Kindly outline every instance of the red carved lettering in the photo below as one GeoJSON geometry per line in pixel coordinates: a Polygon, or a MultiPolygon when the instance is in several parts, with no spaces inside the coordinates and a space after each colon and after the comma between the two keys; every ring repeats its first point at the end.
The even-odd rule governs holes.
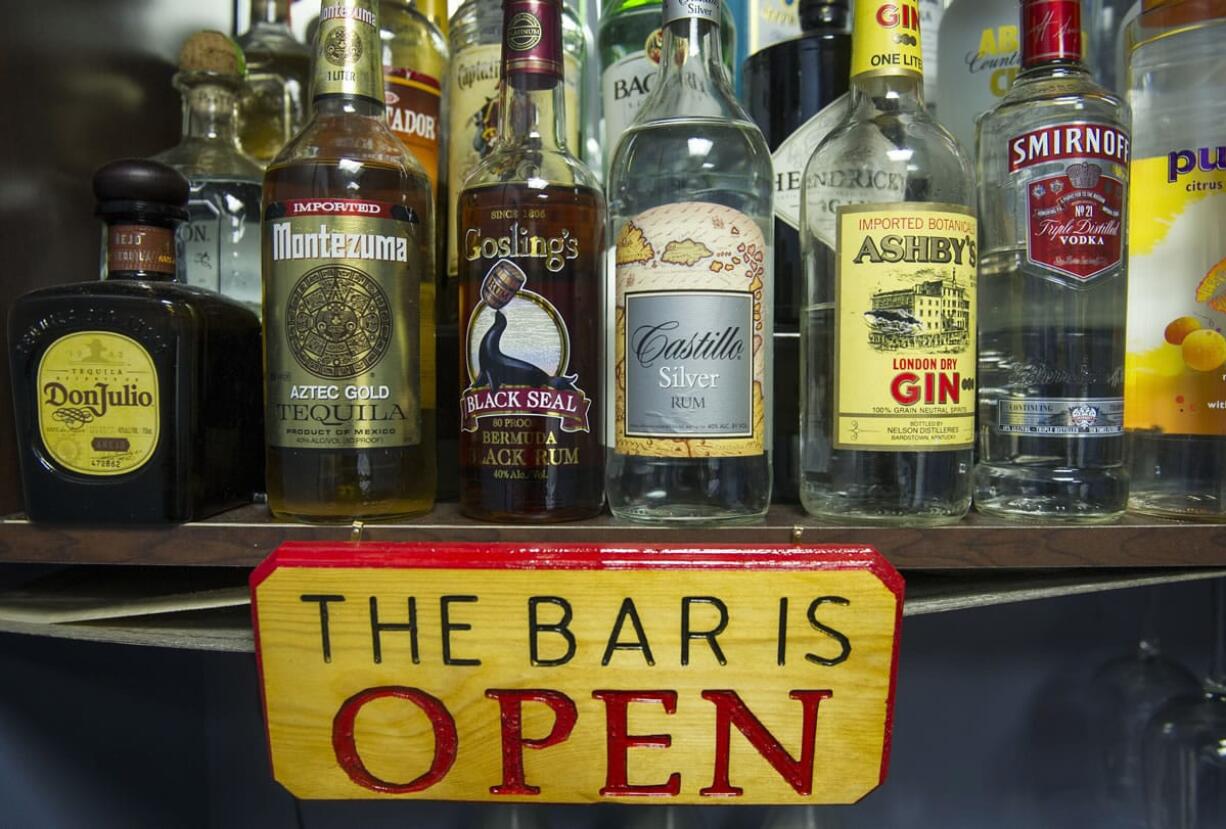
{"type": "Polygon", "coordinates": [[[680,793],[681,773],[673,772],[666,783],[653,785],[629,785],[628,780],[628,749],[633,747],[668,748],[671,744],[671,736],[666,734],[646,735],[628,735],[627,709],[631,702],[660,702],[668,715],[676,712],[677,695],[675,691],[593,691],[593,697],[604,701],[606,708],[607,757],[605,786],[600,790],[601,796],[676,796],[680,793]]]}
{"type": "Polygon", "coordinates": [[[401,686],[383,686],[366,689],[352,696],[341,705],[334,719],[332,734],[333,747],[338,762],[353,782],[370,790],[392,794],[405,794],[425,790],[442,780],[455,762],[458,749],[458,736],[455,722],[447,708],[440,700],[419,689],[401,686]],[[430,768],[420,776],[406,783],[393,783],[378,778],[367,769],[358,752],[355,735],[355,721],[362,708],[368,703],[384,698],[395,698],[409,701],[423,710],[431,721],[435,742],[434,756],[430,768]]]}
{"type": "Polygon", "coordinates": [[[569,737],[577,720],[578,713],[575,703],[563,693],[550,690],[492,690],[486,690],[486,696],[499,702],[500,710],[501,738],[503,765],[503,782],[490,788],[491,793],[497,795],[539,795],[541,788],[526,784],[523,757],[523,748],[541,749],[563,742],[569,737]],[[524,738],[522,727],[522,705],[527,701],[543,703],[553,710],[555,717],[551,731],[543,738],[524,738]]]}

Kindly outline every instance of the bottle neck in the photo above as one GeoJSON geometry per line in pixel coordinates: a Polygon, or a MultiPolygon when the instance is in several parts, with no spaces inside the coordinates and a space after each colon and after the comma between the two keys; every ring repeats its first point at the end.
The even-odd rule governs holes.
{"type": "Polygon", "coordinates": [[[920,15],[916,0],[902,0],[898,3],[880,6],[869,2],[856,3],[853,29],[851,84],[851,104],[853,112],[863,107],[871,107],[877,111],[899,114],[923,112],[924,108],[923,81],[923,58],[920,46],[920,15]]]}
{"type": "Polygon", "coordinates": [[[850,105],[853,112],[866,107],[879,112],[899,114],[919,113],[925,111],[922,76],[906,75],[862,75],[852,79],[850,86],[850,105]]]}
{"type": "Polygon", "coordinates": [[[385,118],[385,105],[382,101],[363,96],[336,95],[316,96],[313,105],[313,111],[315,115],[324,117],[357,115],[381,119],[385,118]]]}
{"type": "Polygon", "coordinates": [[[1023,0],[1021,15],[1023,37],[1021,66],[1023,71],[1050,68],[1082,68],[1081,11],[1080,0],[1023,0]]]}
{"type": "Polygon", "coordinates": [[[240,148],[237,125],[238,100],[235,89],[227,83],[210,80],[182,80],[179,85],[183,103],[182,134],[184,138],[221,142],[236,149],[240,148]]]}
{"type": "Polygon", "coordinates": [[[374,104],[381,115],[385,101],[380,29],[377,0],[327,0],[321,10],[320,23],[316,36],[316,52],[313,63],[313,79],[314,103],[317,108],[333,98],[350,101],[355,110],[364,108],[356,99],[363,99],[374,104]]]}
{"type": "Polygon", "coordinates": [[[169,282],[174,281],[177,275],[177,260],[175,232],[179,222],[172,219],[153,220],[146,216],[115,216],[106,218],[107,239],[106,252],[106,275],[108,280],[139,280],[169,282]]]}
{"type": "MultiPolygon", "coordinates": [[[[663,90],[672,87],[674,92],[680,92],[679,100],[684,101],[699,98],[720,98],[732,96],[723,58],[719,23],[706,17],[692,16],[673,20],[664,27],[660,61],[661,73],[657,86],[663,90]]],[[[682,109],[673,115],[699,114],[682,109]]]]}
{"type": "Polygon", "coordinates": [[[507,146],[526,145],[535,150],[566,152],[566,109],[561,36],[561,10],[559,0],[511,0],[504,5],[504,17],[502,85],[499,114],[499,141],[507,146]]]}
{"type": "Polygon", "coordinates": [[[250,23],[252,27],[271,24],[289,27],[290,21],[289,0],[251,0],[250,23]]]}
{"type": "Polygon", "coordinates": [[[801,30],[805,32],[812,31],[828,30],[847,31],[850,27],[850,13],[846,4],[839,2],[815,2],[801,5],[799,14],[801,30]]]}

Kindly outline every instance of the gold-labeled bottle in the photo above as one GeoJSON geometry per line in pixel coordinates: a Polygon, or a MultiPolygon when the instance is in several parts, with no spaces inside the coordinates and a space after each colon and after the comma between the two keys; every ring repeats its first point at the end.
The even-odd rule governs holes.
{"type": "Polygon", "coordinates": [[[432,379],[422,360],[423,343],[433,342],[432,316],[422,313],[423,289],[433,272],[433,202],[429,177],[386,124],[379,21],[376,0],[326,0],[321,11],[314,67],[314,115],[270,165],[264,181],[263,259],[269,506],[274,515],[312,521],[376,520],[427,512],[433,504],[436,472],[433,396],[423,390],[432,379]]]}

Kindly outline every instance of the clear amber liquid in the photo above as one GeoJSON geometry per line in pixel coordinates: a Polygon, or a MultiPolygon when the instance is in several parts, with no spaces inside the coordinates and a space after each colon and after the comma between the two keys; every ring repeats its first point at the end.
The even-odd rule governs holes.
{"type": "MultiPolygon", "coordinates": [[[[428,512],[434,503],[436,473],[434,397],[424,390],[433,380],[432,367],[421,361],[422,383],[421,440],[415,445],[391,448],[336,450],[308,450],[269,446],[266,454],[269,510],[277,517],[322,522],[389,519],[428,512]]],[[[339,197],[406,204],[421,216],[429,215],[431,191],[424,174],[371,163],[350,166],[348,172],[333,161],[298,161],[270,168],[265,179],[264,203],[314,197],[339,197]]],[[[423,354],[434,339],[433,284],[427,278],[421,282],[420,346],[423,354]]],[[[428,234],[423,234],[416,261],[431,263],[428,234]]],[[[284,333],[268,331],[265,336],[278,336],[284,333]]],[[[266,274],[271,272],[269,261],[263,266],[266,274]]]]}

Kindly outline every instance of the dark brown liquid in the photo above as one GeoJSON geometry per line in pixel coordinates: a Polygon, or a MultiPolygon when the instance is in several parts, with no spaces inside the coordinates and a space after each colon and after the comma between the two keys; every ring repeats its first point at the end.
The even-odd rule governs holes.
{"type": "MultiPolygon", "coordinates": [[[[436,479],[434,371],[434,285],[426,272],[422,273],[420,312],[421,388],[421,441],[415,445],[390,448],[317,450],[269,446],[267,453],[268,503],[274,515],[314,521],[346,521],[354,519],[384,519],[426,512],[433,506],[436,479]]],[[[348,172],[330,161],[298,162],[270,169],[265,177],[264,204],[311,197],[326,197],[368,200],[407,205],[420,216],[425,216],[432,195],[425,176],[412,176],[394,168],[365,163],[348,172]]],[[[416,262],[430,262],[429,242],[423,232],[416,262]]],[[[266,244],[264,273],[271,273],[269,248],[266,244]]],[[[283,331],[267,331],[265,336],[285,336],[283,331]]]]}
{"type": "MultiPolygon", "coordinates": [[[[603,287],[604,219],[600,196],[589,188],[551,185],[540,190],[515,183],[466,190],[459,199],[459,255],[461,342],[460,386],[467,398],[461,399],[461,505],[466,516],[495,521],[564,521],[592,516],[602,510],[604,454],[601,439],[604,381],[600,360],[603,326],[600,314],[603,287]],[[503,259],[515,263],[527,277],[522,290],[504,315],[506,328],[495,350],[482,331],[478,337],[469,331],[470,321],[482,300],[481,285],[492,268],[503,259]],[[586,422],[581,428],[574,419],[530,413],[529,408],[477,417],[465,414],[468,399],[496,390],[518,393],[520,402],[541,387],[556,390],[573,403],[577,392],[587,401],[586,422]],[[533,236],[553,241],[560,259],[481,247],[479,239],[508,239],[514,234],[530,250],[533,236]],[[566,366],[558,366],[554,355],[558,338],[548,323],[548,307],[523,292],[542,296],[557,312],[569,346],[566,366]],[[514,302],[535,304],[527,317],[513,310],[514,302]],[[483,342],[492,358],[483,366],[480,359],[483,342]],[[577,244],[573,258],[567,255],[567,239],[577,244]]],[[[497,317],[488,307],[483,309],[486,320],[497,317]]]]}

